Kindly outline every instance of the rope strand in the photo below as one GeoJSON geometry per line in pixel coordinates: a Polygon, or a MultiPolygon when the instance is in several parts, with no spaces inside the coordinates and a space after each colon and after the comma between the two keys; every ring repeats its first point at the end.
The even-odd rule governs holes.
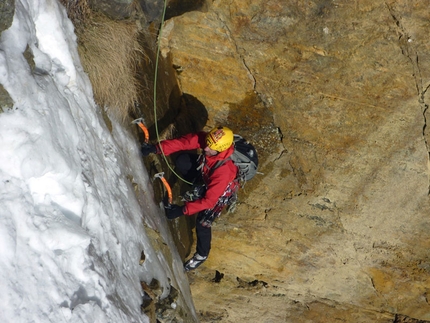
{"type": "Polygon", "coordinates": [[[159,146],[164,159],[168,167],[177,178],[186,183],[191,185],[193,184],[184,179],[178,174],[174,170],[168,161],[166,156],[161,145],[160,144],[160,140],[158,127],[157,110],[157,86],[159,58],[160,50],[160,45],[165,17],[167,5],[168,0],[164,0],[163,10],[161,23],[158,38],[156,54],[154,81],[153,103],[154,107],[154,118],[156,135],[159,146]]]}

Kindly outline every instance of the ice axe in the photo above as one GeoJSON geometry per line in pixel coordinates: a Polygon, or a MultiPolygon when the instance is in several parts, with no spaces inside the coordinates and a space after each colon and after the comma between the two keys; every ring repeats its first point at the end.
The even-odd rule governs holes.
{"type": "Polygon", "coordinates": [[[144,123],[144,119],[143,118],[139,118],[132,121],[132,124],[137,124],[142,130],[144,134],[145,138],[145,143],[148,143],[149,141],[149,132],[147,128],[144,123]]]}
{"type": "MultiPolygon", "coordinates": [[[[169,207],[171,203],[172,204],[173,199],[172,195],[172,191],[170,186],[167,181],[164,177],[164,172],[159,172],[161,173],[157,173],[154,175],[154,179],[159,178],[162,182],[167,192],[168,198],[168,205],[169,207]]],[[[144,133],[145,137],[145,143],[149,143],[149,133],[147,128],[144,123],[144,119],[143,118],[139,118],[132,121],[132,124],[136,124],[141,128],[144,133]]]]}
{"type": "Polygon", "coordinates": [[[164,185],[167,192],[168,198],[168,205],[172,204],[173,200],[171,187],[170,186],[164,176],[164,172],[159,172],[161,173],[157,173],[154,175],[154,179],[157,178],[159,178],[162,182],[164,185]]]}

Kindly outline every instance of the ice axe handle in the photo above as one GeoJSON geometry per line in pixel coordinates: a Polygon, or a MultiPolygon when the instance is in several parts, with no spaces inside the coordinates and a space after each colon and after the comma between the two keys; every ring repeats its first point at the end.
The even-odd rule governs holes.
{"type": "Polygon", "coordinates": [[[146,126],[145,126],[143,118],[139,118],[132,121],[133,124],[137,124],[140,127],[144,134],[145,138],[145,143],[148,143],[149,141],[149,132],[146,126]]]}
{"type": "Polygon", "coordinates": [[[164,172],[160,173],[158,173],[154,175],[155,178],[159,178],[162,182],[165,187],[165,188],[167,192],[168,199],[167,204],[168,205],[172,204],[173,199],[172,195],[172,191],[170,186],[167,181],[164,177],[164,172]]]}

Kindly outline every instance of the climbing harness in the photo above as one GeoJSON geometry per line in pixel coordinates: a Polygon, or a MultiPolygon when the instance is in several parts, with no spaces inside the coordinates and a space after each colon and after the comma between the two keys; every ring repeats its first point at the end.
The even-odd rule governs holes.
{"type": "Polygon", "coordinates": [[[217,202],[213,208],[203,211],[199,214],[198,219],[199,223],[204,227],[211,227],[213,222],[220,216],[222,211],[226,205],[230,206],[236,203],[237,197],[237,192],[240,186],[238,180],[234,180],[229,183],[226,189],[217,202]]]}

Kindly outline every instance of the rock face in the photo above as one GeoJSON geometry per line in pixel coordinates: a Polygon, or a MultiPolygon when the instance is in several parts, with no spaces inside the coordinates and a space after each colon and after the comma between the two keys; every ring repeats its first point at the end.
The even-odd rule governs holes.
{"type": "Polygon", "coordinates": [[[98,11],[104,14],[112,19],[116,19],[120,20],[130,17],[133,10],[132,1],[130,0],[88,0],[89,5],[93,10],[98,11]]]}
{"type": "Polygon", "coordinates": [[[254,81],[242,59],[237,53],[237,47],[227,27],[223,25],[216,14],[212,12],[204,14],[194,11],[179,18],[169,20],[165,26],[165,34],[169,38],[165,48],[162,52],[165,56],[167,51],[172,47],[173,65],[178,72],[182,92],[190,94],[196,97],[204,104],[215,123],[225,120],[229,113],[229,104],[239,103],[247,98],[248,93],[252,93],[254,88],[254,81]],[[190,34],[197,36],[188,38],[190,34]]]}
{"type": "MultiPolygon", "coordinates": [[[[0,3],[0,34],[5,30],[6,30],[10,27],[12,23],[15,10],[15,0],[7,0],[0,3]]],[[[4,86],[0,85],[0,113],[12,107],[14,103],[9,94],[3,87],[4,86]]]]}
{"type": "Polygon", "coordinates": [[[13,0],[5,0],[0,3],[0,33],[5,30],[8,29],[11,25],[13,20],[13,16],[15,11],[15,1],[13,0]]]}
{"type": "Polygon", "coordinates": [[[429,11],[427,2],[366,0],[360,1],[216,0],[209,4],[206,12],[194,11],[169,19],[165,25],[162,43],[162,54],[170,59],[176,71],[181,91],[198,99],[206,107],[210,124],[225,123],[255,142],[262,156],[261,170],[264,174],[252,180],[242,191],[237,212],[220,218],[213,230],[213,247],[210,257],[202,267],[189,275],[196,306],[203,322],[373,322],[377,323],[430,321],[430,306],[427,294],[430,288],[429,152],[427,127],[430,75],[429,11]]]}

